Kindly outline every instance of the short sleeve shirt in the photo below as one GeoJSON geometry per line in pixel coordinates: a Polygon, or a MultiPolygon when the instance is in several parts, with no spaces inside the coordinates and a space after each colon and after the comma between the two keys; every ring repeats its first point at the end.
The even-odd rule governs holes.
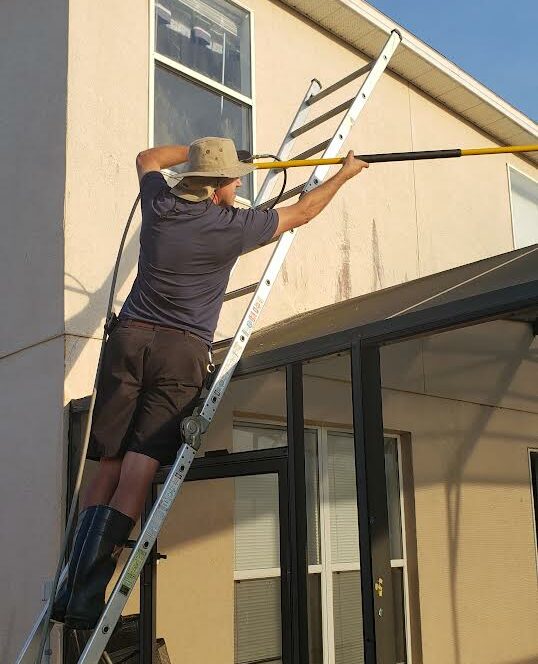
{"type": "Polygon", "coordinates": [[[140,237],[140,252],[136,279],[120,313],[120,318],[131,318],[192,331],[211,345],[232,266],[241,254],[266,243],[274,236],[278,222],[278,213],[274,210],[257,210],[218,206],[207,200],[195,203],[186,201],[175,196],[160,172],[152,171],[144,175],[141,181],[141,197],[142,223],[140,237]]]}

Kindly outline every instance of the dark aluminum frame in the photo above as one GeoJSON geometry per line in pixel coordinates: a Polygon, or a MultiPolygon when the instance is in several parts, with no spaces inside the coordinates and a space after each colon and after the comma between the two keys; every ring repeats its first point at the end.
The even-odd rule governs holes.
{"type": "MultiPolygon", "coordinates": [[[[383,449],[383,430],[379,349],[386,344],[515,315],[538,307],[538,280],[457,300],[306,341],[240,360],[234,376],[246,376],[265,370],[286,367],[288,448],[206,457],[194,462],[188,480],[232,476],[241,467],[241,474],[258,474],[257,468],[271,467],[273,473],[277,460],[285,466],[286,490],[280,497],[281,524],[289,528],[289,546],[281,550],[282,586],[283,659],[285,664],[308,664],[306,491],[304,472],[304,434],[302,380],[302,361],[344,351],[351,353],[351,366],[359,528],[365,664],[394,664],[396,648],[393,621],[392,589],[383,449]],[[289,636],[285,637],[286,625],[291,625],[289,636]]],[[[151,557],[141,585],[141,635],[145,664],[151,663],[151,648],[155,638],[155,556],[151,557]]]]}
{"type": "MultiPolygon", "coordinates": [[[[281,586],[281,623],[283,627],[291,623],[291,604],[293,594],[290,587],[291,550],[294,539],[290,532],[288,458],[288,448],[280,448],[196,458],[185,481],[194,481],[229,478],[249,475],[276,474],[278,478],[281,586]]],[[[153,650],[156,639],[156,608],[158,544],[158,539],[151,554],[148,558],[142,572],[140,590],[140,664],[153,664],[153,650]]],[[[152,495],[146,503],[142,517],[142,524],[147,519],[157,495],[157,486],[165,480],[168,471],[164,467],[157,476],[152,489],[152,495]]],[[[292,662],[292,637],[289,631],[282,628],[282,656],[284,662],[292,662]]]]}

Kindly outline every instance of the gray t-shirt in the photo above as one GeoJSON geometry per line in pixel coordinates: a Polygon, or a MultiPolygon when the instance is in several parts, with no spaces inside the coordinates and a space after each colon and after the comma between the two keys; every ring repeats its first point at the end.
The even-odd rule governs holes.
{"type": "Polygon", "coordinates": [[[188,330],[211,344],[215,330],[232,266],[239,255],[253,248],[267,243],[275,233],[279,217],[275,210],[256,210],[217,206],[209,200],[193,203],[180,199],[170,193],[170,188],[160,172],[153,171],[144,175],[140,184],[142,216],[138,272],[130,293],[119,315],[120,319],[131,318],[188,330]]]}

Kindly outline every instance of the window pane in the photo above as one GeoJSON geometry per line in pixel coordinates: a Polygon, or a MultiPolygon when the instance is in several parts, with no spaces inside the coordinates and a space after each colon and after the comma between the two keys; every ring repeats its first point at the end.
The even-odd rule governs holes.
{"type": "Polygon", "coordinates": [[[265,449],[269,449],[287,446],[287,431],[283,428],[279,428],[265,427],[261,425],[235,424],[233,431],[233,452],[240,452],[265,449]]]}
{"type": "MultiPolygon", "coordinates": [[[[220,136],[230,138],[234,141],[237,149],[251,150],[251,111],[249,107],[210,90],[162,67],[156,66],[155,77],[154,145],[175,144],[189,144],[196,139],[207,136],[220,136]]],[[[243,177],[243,184],[237,193],[246,198],[251,199],[252,176],[243,177]]],[[[174,170],[181,171],[181,167],[174,170]]]]}
{"type": "Polygon", "coordinates": [[[317,433],[315,431],[305,430],[305,462],[307,517],[308,565],[316,565],[321,563],[320,543],[319,485],[317,433]]]}
{"type": "Polygon", "coordinates": [[[513,169],[510,169],[510,180],[513,234],[515,248],[520,248],[528,246],[538,242],[538,183],[513,169]]]}
{"type": "Polygon", "coordinates": [[[240,581],[235,583],[235,664],[251,664],[262,662],[269,664],[281,662],[280,580],[279,578],[240,581]]]}
{"type": "Polygon", "coordinates": [[[330,528],[332,559],[333,564],[359,562],[358,517],[357,510],[353,437],[349,434],[330,432],[328,436],[328,464],[329,486],[330,528]]]}
{"type": "Polygon", "coordinates": [[[388,437],[384,439],[386,481],[387,489],[387,498],[389,525],[389,532],[391,559],[399,559],[403,558],[402,534],[401,529],[400,490],[397,439],[388,437]]]}
{"type": "Polygon", "coordinates": [[[323,660],[322,620],[321,603],[321,580],[319,574],[309,574],[307,590],[308,594],[308,611],[309,657],[309,664],[322,664],[323,660]]]}
{"type": "Polygon", "coordinates": [[[405,621],[404,589],[403,582],[403,568],[392,568],[392,586],[393,592],[394,614],[396,645],[396,664],[403,664],[407,661],[406,654],[405,621]]]}
{"type": "Polygon", "coordinates": [[[235,570],[254,570],[276,568],[280,567],[279,556],[279,518],[278,477],[272,474],[240,477],[234,479],[235,489],[235,570]]]}
{"type": "Polygon", "coordinates": [[[333,574],[334,637],[335,645],[335,664],[362,664],[364,659],[361,592],[360,572],[338,572],[333,574]]]}
{"type": "Polygon", "coordinates": [[[248,12],[222,0],[158,0],[155,5],[156,51],[171,59],[247,96],[251,97],[250,50],[250,25],[248,12]]]}

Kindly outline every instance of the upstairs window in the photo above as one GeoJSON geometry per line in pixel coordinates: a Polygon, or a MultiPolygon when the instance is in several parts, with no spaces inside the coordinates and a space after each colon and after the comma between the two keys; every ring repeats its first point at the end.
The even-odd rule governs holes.
{"type": "MultiPolygon", "coordinates": [[[[174,143],[187,144],[204,136],[221,136],[231,138],[238,149],[253,151],[253,117],[251,44],[252,32],[252,18],[250,12],[226,0],[156,0],[154,4],[154,62],[153,145],[174,143]]],[[[238,195],[247,200],[252,200],[252,176],[246,176],[238,195]]]]}

